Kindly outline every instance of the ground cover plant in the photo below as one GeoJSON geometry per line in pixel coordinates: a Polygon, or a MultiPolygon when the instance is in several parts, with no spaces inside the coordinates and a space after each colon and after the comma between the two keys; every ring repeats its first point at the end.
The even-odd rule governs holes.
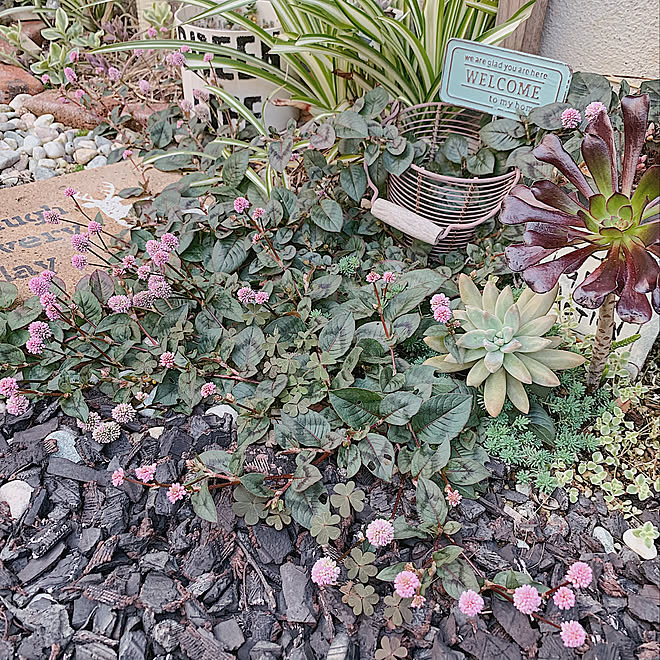
{"type": "MultiPolygon", "coordinates": [[[[198,95],[198,104],[172,106],[151,116],[145,141],[122,154],[132,160],[139,150],[149,165],[188,173],[156,198],[139,204],[136,226],[119,237],[106,234],[100,217],[77,216],[73,264],[82,274],[76,290],[68,290],[54,272],[45,272],[29,282],[34,297],[21,304],[12,285],[0,285],[0,390],[10,417],[25,420],[43,399],[56,401],[111,463],[117,445],[142,421],[218,407],[236,415],[237,440],[231,446],[188,454],[184,470],[170,479],[157,476],[159,464],[131,458],[109,470],[112,485],[121,493],[137,486],[150,494],[162,491],[172,507],[190,507],[213,526],[227,503],[249,529],[264,524],[278,530],[291,526],[313,538],[311,575],[321,603],[336,597],[357,616],[382,615],[390,630],[417,628],[438,598],[451,597],[474,627],[490,604],[509,600],[519,614],[555,631],[564,648],[583,648],[588,638],[575,608],[597,565],[567,561],[541,584],[523,566],[483,567],[464,546],[458,508],[485,493],[495,457],[513,466],[522,485],[532,480],[545,497],[558,486],[570,487],[571,500],[597,492],[635,518],[660,486],[653,457],[638,451],[647,438],[657,442],[657,423],[634,424],[618,404],[634,405],[645,392],[622,377],[610,353],[610,372],[600,369],[598,390],[588,393],[583,362],[597,362],[597,342],[577,340],[554,314],[555,289],[535,293],[507,269],[503,247],[521,238],[515,227],[487,224],[483,242],[436,265],[405,245],[369,213],[369,180],[382,189],[388,173],[400,173],[423,154],[425,145],[405,140],[388,121],[391,99],[383,89],[374,89],[342,113],[322,115],[279,132],[271,130],[222,90],[210,74],[208,96],[198,95]],[[375,507],[364,481],[381,483],[387,494],[385,506],[375,507]],[[105,410],[90,403],[92,393],[110,402],[105,410]]],[[[631,102],[595,77],[577,74],[567,104],[552,104],[526,119],[486,121],[481,134],[499,168],[519,162],[528,179],[555,174],[533,158],[551,143],[573,155],[605,118],[589,104],[604,103],[616,127],[620,109],[631,102]]],[[[406,647],[385,635],[375,657],[405,657],[406,647]]],[[[172,68],[188,61],[188,52],[169,53],[172,68]]],[[[70,221],[51,209],[43,216],[52,225],[70,221]]],[[[645,542],[656,534],[652,525],[639,528],[645,542]]],[[[547,227],[527,226],[523,240],[547,227]]],[[[83,89],[83,81],[67,80],[68,89],[83,89]]],[[[643,171],[636,152],[627,158],[643,171]]]]}

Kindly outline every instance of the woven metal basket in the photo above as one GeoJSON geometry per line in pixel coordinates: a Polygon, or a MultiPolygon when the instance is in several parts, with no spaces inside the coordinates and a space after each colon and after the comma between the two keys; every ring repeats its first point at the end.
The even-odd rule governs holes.
{"type": "MultiPolygon", "coordinates": [[[[447,176],[431,172],[422,165],[413,164],[400,176],[388,175],[388,201],[375,199],[371,212],[388,224],[395,226],[409,236],[432,243],[431,257],[436,258],[441,254],[465,248],[473,237],[477,227],[498,212],[503,200],[519,179],[520,174],[517,168],[500,176],[469,178],[447,176]],[[397,222],[389,222],[393,214],[398,215],[397,222]]],[[[423,139],[428,145],[426,162],[433,160],[438,150],[450,134],[462,135],[467,139],[471,155],[481,147],[479,130],[482,113],[439,103],[430,103],[403,109],[395,120],[401,134],[412,141],[423,139]]]]}

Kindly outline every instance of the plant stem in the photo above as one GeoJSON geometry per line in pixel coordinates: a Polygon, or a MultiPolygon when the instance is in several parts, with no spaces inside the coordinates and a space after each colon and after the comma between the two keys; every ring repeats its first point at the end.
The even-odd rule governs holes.
{"type": "Polygon", "coordinates": [[[605,369],[610,352],[613,338],[614,322],[615,294],[611,292],[606,298],[599,310],[597,330],[595,336],[587,377],[587,388],[590,393],[596,390],[600,383],[601,378],[605,369]]]}

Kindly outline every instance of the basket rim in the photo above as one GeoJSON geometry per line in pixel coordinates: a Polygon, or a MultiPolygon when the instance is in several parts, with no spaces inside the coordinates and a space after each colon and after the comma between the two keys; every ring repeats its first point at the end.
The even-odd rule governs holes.
{"type": "MultiPolygon", "coordinates": [[[[432,172],[421,166],[411,163],[410,168],[420,174],[437,181],[448,183],[459,183],[463,182],[471,184],[500,182],[518,175],[519,169],[515,167],[509,171],[501,175],[488,177],[473,177],[475,178],[447,176],[432,172]]],[[[400,176],[389,174],[394,178],[403,178],[405,174],[400,176]]]]}

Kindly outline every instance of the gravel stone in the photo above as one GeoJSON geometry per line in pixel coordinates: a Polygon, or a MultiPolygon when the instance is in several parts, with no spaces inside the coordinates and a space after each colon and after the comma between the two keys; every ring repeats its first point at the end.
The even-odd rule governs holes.
{"type": "Polygon", "coordinates": [[[0,152],[0,170],[3,170],[14,165],[19,159],[20,155],[19,151],[10,151],[4,150],[0,152]]]}

